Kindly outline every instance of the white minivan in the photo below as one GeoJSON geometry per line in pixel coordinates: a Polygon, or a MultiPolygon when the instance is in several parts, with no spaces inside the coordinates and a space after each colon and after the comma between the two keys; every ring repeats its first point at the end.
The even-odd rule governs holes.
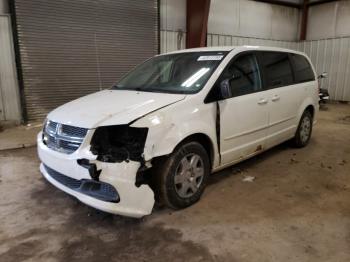
{"type": "Polygon", "coordinates": [[[55,186],[90,206],[111,213],[134,217],[141,217],[151,213],[155,202],[177,209],[189,206],[199,200],[206,186],[209,174],[256,155],[286,140],[291,140],[298,148],[308,144],[318,110],[318,85],[313,66],[306,55],[292,50],[252,46],[234,47],[218,47],[191,49],[155,56],[135,68],[110,89],[91,94],[68,103],[49,113],[42,131],[37,135],[38,151],[41,162],[40,169],[44,177],[55,186]]]}

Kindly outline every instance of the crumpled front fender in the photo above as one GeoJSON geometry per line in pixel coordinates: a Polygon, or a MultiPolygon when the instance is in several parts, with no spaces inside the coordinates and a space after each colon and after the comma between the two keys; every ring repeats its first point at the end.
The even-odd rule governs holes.
{"type": "Polygon", "coordinates": [[[145,127],[149,128],[144,150],[144,160],[148,161],[155,157],[167,155],[173,152],[176,146],[187,137],[194,134],[204,134],[209,138],[212,144],[214,152],[214,166],[218,163],[218,159],[216,157],[218,154],[216,144],[217,144],[216,129],[215,130],[216,119],[215,110],[213,110],[212,105],[206,105],[195,107],[181,107],[180,103],[176,103],[174,107],[166,108],[148,115],[136,121],[130,126],[135,127],[145,127]]]}

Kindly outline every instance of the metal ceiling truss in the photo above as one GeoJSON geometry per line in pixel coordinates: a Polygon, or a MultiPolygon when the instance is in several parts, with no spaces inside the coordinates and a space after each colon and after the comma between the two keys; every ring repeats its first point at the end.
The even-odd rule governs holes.
{"type": "Polygon", "coordinates": [[[261,2],[273,4],[290,7],[301,9],[303,9],[304,5],[304,2],[307,2],[307,6],[313,6],[323,4],[325,3],[337,1],[338,0],[326,0],[308,1],[304,0],[300,1],[291,1],[273,0],[255,0],[253,1],[260,2],[261,2]]]}

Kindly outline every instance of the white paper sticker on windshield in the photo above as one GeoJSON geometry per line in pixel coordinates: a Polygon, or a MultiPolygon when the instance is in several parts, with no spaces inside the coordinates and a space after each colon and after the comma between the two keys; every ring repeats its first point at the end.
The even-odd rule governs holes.
{"type": "Polygon", "coordinates": [[[223,57],[223,55],[212,55],[208,56],[201,56],[196,60],[199,61],[214,61],[221,60],[223,57]]]}

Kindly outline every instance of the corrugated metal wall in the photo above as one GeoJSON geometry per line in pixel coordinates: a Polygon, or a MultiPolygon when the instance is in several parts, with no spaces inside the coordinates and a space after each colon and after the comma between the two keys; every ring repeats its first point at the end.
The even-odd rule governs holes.
{"type": "Polygon", "coordinates": [[[15,58],[13,47],[11,24],[10,15],[0,15],[0,120],[4,120],[20,122],[21,118],[20,105],[19,98],[19,94],[16,71],[15,58]]]}
{"type": "Polygon", "coordinates": [[[350,101],[350,37],[346,37],[342,38],[339,38],[299,42],[297,45],[297,50],[304,52],[309,55],[316,69],[317,73],[328,72],[328,78],[321,81],[322,87],[328,88],[331,99],[342,101],[350,101]]]}
{"type": "Polygon", "coordinates": [[[169,31],[161,30],[160,35],[160,49],[161,53],[165,53],[178,50],[185,49],[186,45],[186,33],[181,31],[169,31]]]}
{"type": "Polygon", "coordinates": [[[62,0],[49,1],[41,0],[15,0],[15,9],[20,52],[23,76],[25,101],[29,121],[42,119],[48,111],[66,102],[103,88],[108,88],[123,75],[137,64],[158,53],[158,0],[140,0],[136,1],[120,0],[116,1],[110,0],[76,0],[72,1],[62,0]]]}
{"type": "MultiPolygon", "coordinates": [[[[328,78],[321,81],[321,86],[328,89],[332,100],[346,101],[350,101],[350,37],[317,40],[297,42],[295,41],[284,41],[264,39],[244,37],[240,37],[227,35],[208,34],[207,39],[207,46],[216,46],[255,45],[279,47],[301,51],[306,53],[311,59],[316,69],[317,73],[328,72],[328,78]]],[[[178,32],[172,31],[161,31],[161,49],[162,53],[185,48],[184,44],[178,45],[178,32]]],[[[185,44],[185,33],[181,32],[183,36],[182,40],[185,44]]]]}

